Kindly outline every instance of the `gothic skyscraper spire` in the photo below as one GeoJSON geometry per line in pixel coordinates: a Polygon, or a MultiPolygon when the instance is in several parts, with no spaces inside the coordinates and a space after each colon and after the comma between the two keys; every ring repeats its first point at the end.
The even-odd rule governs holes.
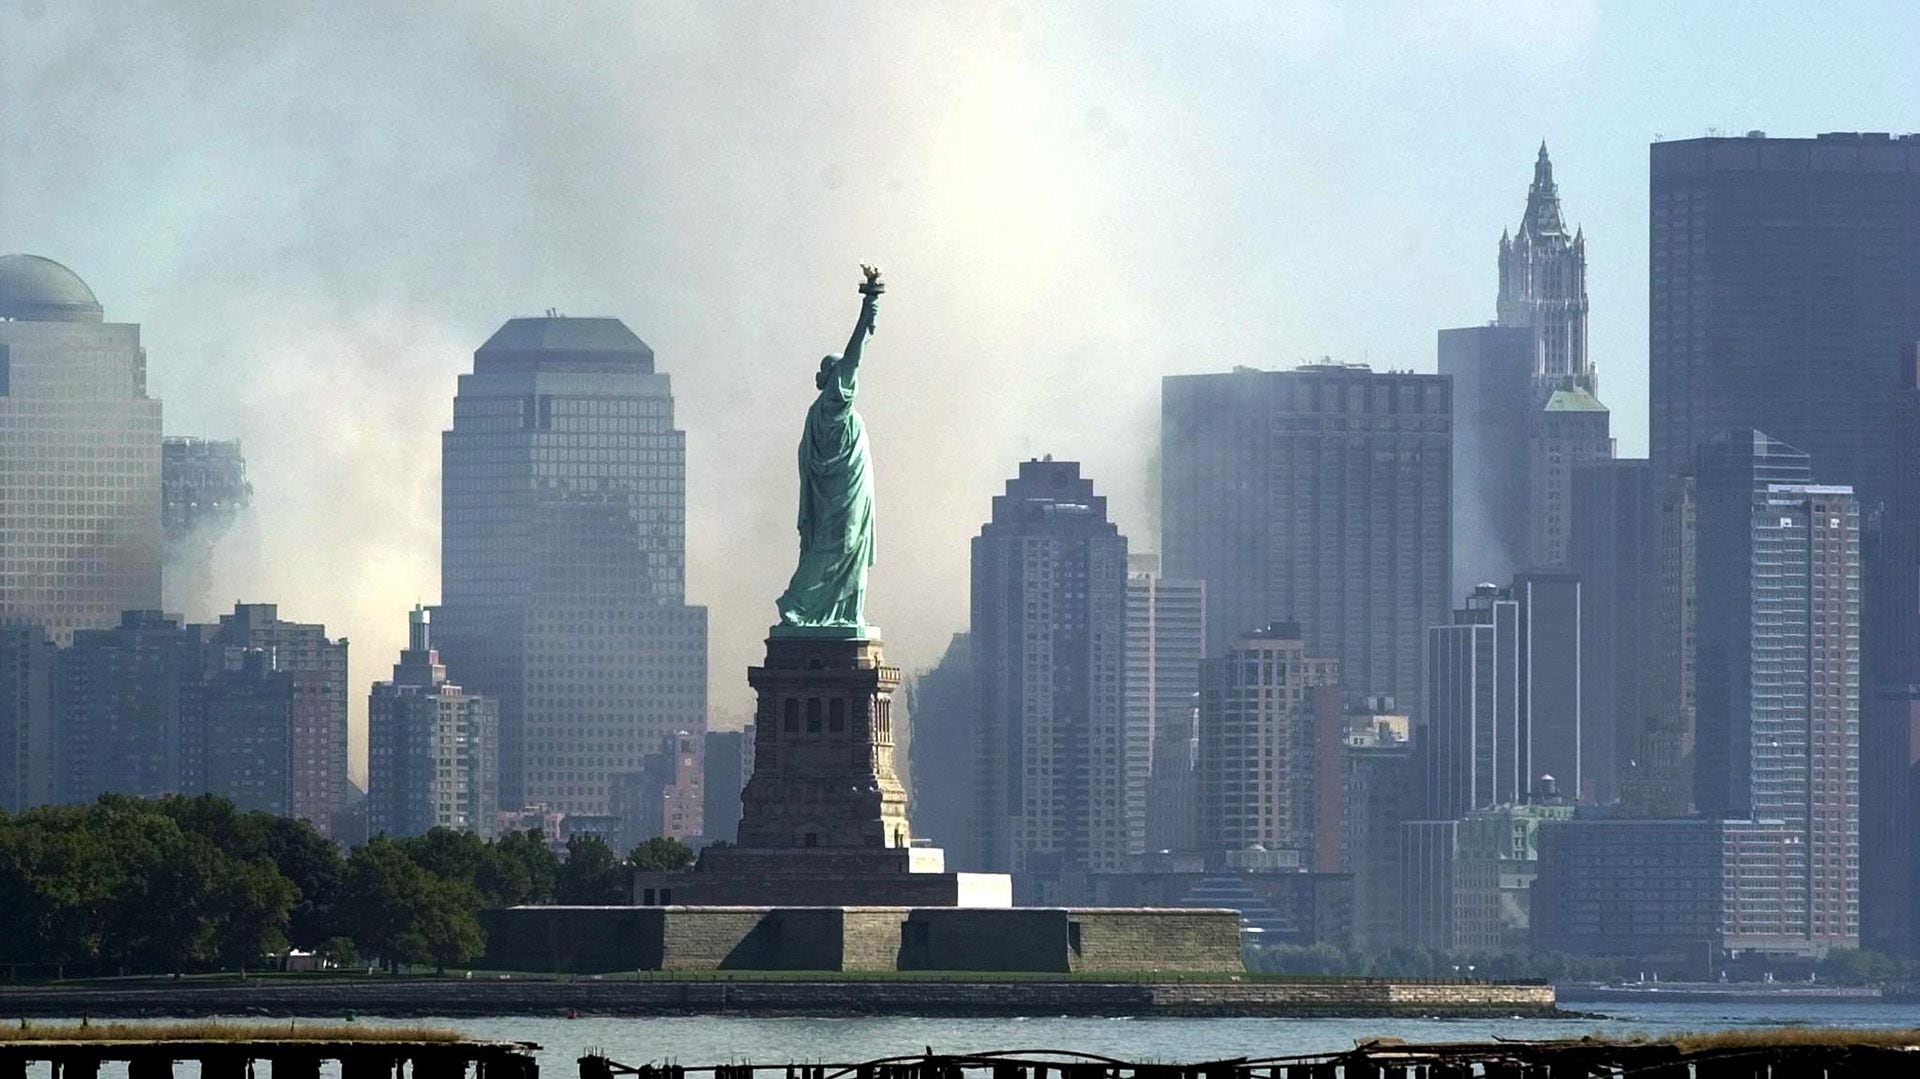
{"type": "Polygon", "coordinates": [[[1583,233],[1568,234],[1546,145],[1542,141],[1523,218],[1516,235],[1502,237],[1499,249],[1498,325],[1533,328],[1535,341],[1534,376],[1540,390],[1579,388],[1597,394],[1597,375],[1588,355],[1585,240],[1583,233]]]}

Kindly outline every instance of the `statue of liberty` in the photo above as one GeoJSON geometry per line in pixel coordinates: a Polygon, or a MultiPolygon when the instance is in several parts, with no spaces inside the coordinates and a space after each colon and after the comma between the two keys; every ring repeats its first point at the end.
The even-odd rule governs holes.
{"type": "Polygon", "coordinates": [[[873,475],[864,423],[853,405],[865,338],[874,331],[878,297],[884,291],[878,268],[862,265],[865,281],[858,289],[863,297],[860,313],[844,355],[823,357],[815,379],[818,395],[808,411],[798,450],[800,559],[786,591],[778,598],[779,624],[771,630],[774,636],[869,637],[874,631],[863,621],[868,570],[874,560],[873,475]]]}

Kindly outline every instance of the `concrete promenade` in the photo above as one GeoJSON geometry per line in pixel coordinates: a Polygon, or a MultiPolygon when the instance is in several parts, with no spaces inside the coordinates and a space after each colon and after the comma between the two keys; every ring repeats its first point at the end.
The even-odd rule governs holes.
{"type": "Polygon", "coordinates": [[[243,984],[146,981],[110,986],[0,988],[0,1017],[190,1017],[250,1015],[319,1017],[350,1014],[399,1018],[591,1015],[630,1016],[699,1015],[783,1016],[1026,1016],[1465,1017],[1548,1016],[1557,1014],[1552,986],[1354,981],[1211,981],[1167,982],[1007,980],[829,979],[552,980],[481,978],[470,980],[387,978],[256,979],[243,984]]]}

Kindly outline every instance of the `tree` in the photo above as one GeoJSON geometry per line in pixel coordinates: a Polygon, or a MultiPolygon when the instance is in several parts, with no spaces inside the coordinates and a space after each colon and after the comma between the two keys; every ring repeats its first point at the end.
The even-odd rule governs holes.
{"type": "Polygon", "coordinates": [[[560,868],[554,891],[555,902],[565,905],[614,905],[628,902],[631,894],[631,880],[626,866],[599,836],[579,835],[569,838],[566,857],[560,868]]]}
{"type": "Polygon", "coordinates": [[[412,860],[404,846],[384,836],[369,841],[348,856],[341,908],[359,952],[379,958],[390,970],[401,964],[433,963],[442,968],[474,958],[482,951],[485,942],[476,916],[482,900],[470,884],[438,878],[412,860]]]}
{"type": "Polygon", "coordinates": [[[681,871],[691,868],[694,862],[694,853],[691,848],[676,838],[661,836],[646,841],[634,849],[627,860],[633,869],[643,871],[681,871]]]}
{"type": "Polygon", "coordinates": [[[487,847],[488,857],[481,867],[475,881],[476,886],[492,905],[503,906],[552,903],[561,863],[538,829],[505,833],[487,847]]]}

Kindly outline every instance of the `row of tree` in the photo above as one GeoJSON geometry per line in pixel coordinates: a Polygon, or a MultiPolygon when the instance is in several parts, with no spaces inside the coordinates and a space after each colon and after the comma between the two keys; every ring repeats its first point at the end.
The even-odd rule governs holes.
{"type": "Polygon", "coordinates": [[[490,841],[444,828],[407,840],[378,837],[346,853],[304,822],[236,810],[229,801],[211,796],[146,800],[109,795],[90,805],[39,808],[16,816],[0,815],[0,964],[20,974],[185,972],[256,967],[291,948],[320,952],[348,965],[364,957],[388,966],[461,964],[483,954],[485,943],[478,914],[485,908],[530,904],[604,904],[628,902],[631,868],[672,869],[691,864],[691,851],[673,839],[653,839],[623,860],[598,837],[574,837],[558,856],[537,832],[511,833],[490,841]]]}

